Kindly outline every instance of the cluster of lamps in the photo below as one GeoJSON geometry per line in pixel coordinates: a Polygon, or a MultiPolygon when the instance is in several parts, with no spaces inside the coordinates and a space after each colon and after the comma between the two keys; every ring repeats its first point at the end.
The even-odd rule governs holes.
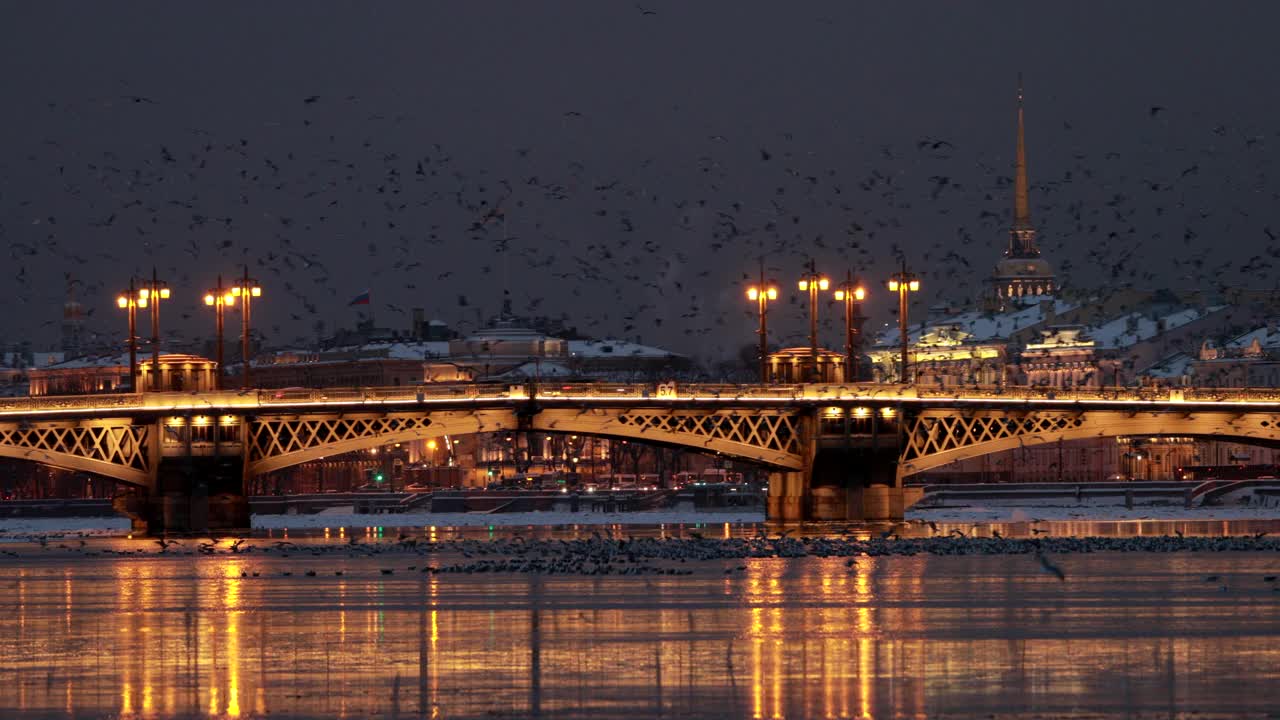
{"type": "MultiPolygon", "coordinates": [[[[136,315],[138,309],[149,310],[152,327],[152,390],[161,390],[160,379],[159,304],[171,298],[171,290],[165,282],[159,280],[153,267],[152,279],[140,285],[131,278],[129,288],[117,297],[117,307],[127,311],[128,322],[130,377],[131,388],[136,392],[140,390],[138,380],[136,315]]],[[[249,278],[247,266],[240,283],[230,287],[223,287],[221,275],[216,286],[205,294],[203,303],[215,309],[217,368],[216,376],[217,389],[222,389],[224,312],[226,308],[240,305],[242,319],[243,387],[250,388],[250,354],[249,335],[252,301],[262,295],[262,289],[256,280],[249,278]]]]}
{"type": "MultiPolygon", "coordinates": [[[[865,319],[861,312],[861,303],[869,296],[865,286],[848,271],[845,280],[835,287],[834,300],[844,303],[845,331],[845,379],[855,382],[859,376],[859,359],[861,340],[861,323],[865,319]]],[[[747,289],[748,300],[757,302],[760,370],[761,382],[768,378],[768,355],[767,326],[768,304],[777,300],[779,294],[776,284],[766,280],[762,259],[758,283],[750,285],[747,289]]],[[[816,374],[819,356],[818,337],[818,309],[819,295],[831,289],[832,284],[828,277],[817,272],[815,262],[811,259],[805,272],[798,281],[798,290],[808,293],[809,303],[811,371],[816,374]]],[[[901,271],[892,275],[887,282],[888,291],[899,295],[899,323],[902,347],[900,380],[907,383],[908,341],[908,295],[921,289],[919,276],[908,271],[904,262],[901,271]]]]}

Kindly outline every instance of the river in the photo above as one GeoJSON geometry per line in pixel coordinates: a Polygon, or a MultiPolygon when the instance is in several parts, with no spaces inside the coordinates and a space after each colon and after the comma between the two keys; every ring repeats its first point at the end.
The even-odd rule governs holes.
{"type": "MultiPolygon", "coordinates": [[[[110,538],[6,544],[0,560],[0,705],[4,718],[373,717],[402,718],[523,717],[586,718],[818,718],[1265,717],[1280,706],[1280,592],[1266,578],[1280,571],[1274,552],[1093,553],[1058,556],[1066,581],[1044,573],[1029,556],[899,556],[848,558],[758,558],[678,563],[685,576],[589,576],[423,573],[423,556],[391,552],[372,555],[312,554],[306,544],[345,544],[345,531],[305,535],[297,552],[196,555],[159,554],[150,540],[110,538]]],[[[360,529],[362,543],[378,543],[379,531],[360,529]]],[[[268,547],[275,539],[259,537],[245,544],[268,547]]],[[[489,530],[466,531],[483,543],[489,530]]]]}

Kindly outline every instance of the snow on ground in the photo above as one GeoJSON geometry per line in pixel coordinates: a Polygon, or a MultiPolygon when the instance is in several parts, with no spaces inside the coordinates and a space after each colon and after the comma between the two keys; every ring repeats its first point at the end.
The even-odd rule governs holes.
{"type": "Polygon", "coordinates": [[[990,522],[994,523],[1025,522],[1034,520],[1057,521],[1215,520],[1280,520],[1280,508],[1251,506],[1214,506],[1185,508],[1180,505],[1142,505],[1128,509],[1120,505],[1100,505],[1094,504],[1071,506],[1058,505],[1042,506],[997,504],[973,505],[910,509],[906,513],[907,520],[945,522],[990,522]]]}
{"type": "MultiPolygon", "coordinates": [[[[642,525],[683,524],[761,523],[765,521],[763,512],[750,510],[698,511],[667,510],[617,513],[589,512],[465,513],[413,513],[373,515],[351,513],[349,507],[338,507],[313,515],[253,515],[251,527],[265,529],[292,529],[383,526],[390,527],[435,527],[595,525],[628,524],[642,525]]],[[[1220,506],[1186,508],[1173,505],[1145,505],[1127,509],[1122,506],[1083,505],[1076,506],[986,505],[968,505],[906,510],[906,520],[951,523],[1008,523],[1040,521],[1239,520],[1280,520],[1280,507],[1220,506]]],[[[56,518],[0,518],[0,538],[26,538],[39,535],[90,536],[111,536],[127,534],[130,529],[130,521],[121,517],[60,517],[56,518]]]]}
{"type": "Polygon", "coordinates": [[[527,525],[686,524],[759,523],[765,520],[763,511],[688,511],[661,510],[617,513],[589,512],[463,513],[403,513],[375,515],[328,511],[312,515],[254,515],[251,520],[253,528],[318,528],[386,526],[420,527],[511,526],[527,525]]]}
{"type": "Polygon", "coordinates": [[[130,521],[123,517],[54,517],[52,518],[8,518],[0,519],[0,538],[9,538],[51,534],[78,536],[111,535],[120,535],[128,533],[131,527],[130,521]]]}

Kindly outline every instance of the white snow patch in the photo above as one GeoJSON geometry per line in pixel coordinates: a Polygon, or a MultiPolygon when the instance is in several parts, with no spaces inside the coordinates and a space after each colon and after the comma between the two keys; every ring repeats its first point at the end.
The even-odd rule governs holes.
{"type": "Polygon", "coordinates": [[[254,528],[281,528],[298,529],[302,528],[395,526],[409,527],[467,527],[471,526],[576,525],[635,524],[639,525],[680,524],[763,523],[765,519],[763,511],[648,511],[615,513],[583,512],[470,513],[403,513],[381,514],[327,513],[311,515],[254,515],[250,521],[254,528]]]}
{"type": "Polygon", "coordinates": [[[0,538],[10,538],[52,534],[82,536],[105,535],[120,535],[130,531],[131,523],[129,519],[121,517],[54,517],[52,518],[12,518],[0,519],[0,538]]]}
{"type": "Polygon", "coordinates": [[[933,508],[913,508],[906,511],[907,520],[946,522],[990,522],[999,523],[1045,521],[1126,521],[1149,520],[1280,520],[1280,508],[1249,506],[1216,506],[1185,508],[1179,505],[1149,505],[1126,508],[1122,506],[1089,505],[1041,506],[1022,506],[986,504],[933,508]]]}

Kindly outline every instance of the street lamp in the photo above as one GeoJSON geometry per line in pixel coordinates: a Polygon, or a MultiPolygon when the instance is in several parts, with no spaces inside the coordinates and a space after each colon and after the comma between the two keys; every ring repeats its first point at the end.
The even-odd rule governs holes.
{"type": "Polygon", "coordinates": [[[920,291],[920,281],[918,276],[908,271],[904,258],[901,271],[892,275],[888,283],[889,292],[897,292],[899,296],[899,323],[901,343],[901,373],[900,382],[905,384],[909,382],[907,374],[908,360],[908,293],[920,291]]]}
{"type": "Polygon", "coordinates": [[[149,284],[138,291],[139,298],[144,302],[138,306],[146,308],[149,303],[152,328],[152,389],[158,391],[163,389],[160,384],[161,380],[160,367],[159,313],[161,301],[170,299],[170,290],[167,284],[158,280],[156,270],[153,265],[153,275],[149,284]]]}
{"type": "Polygon", "coordinates": [[[148,292],[146,296],[136,288],[135,281],[131,278],[128,290],[120,294],[117,298],[117,306],[127,311],[128,325],[128,334],[130,385],[130,391],[135,393],[141,391],[138,387],[136,313],[138,308],[148,308],[148,292]]]}
{"type": "Polygon", "coordinates": [[[215,390],[223,390],[224,356],[224,316],[225,308],[235,304],[235,297],[230,288],[223,287],[221,275],[219,274],[216,287],[208,291],[204,297],[204,301],[206,305],[214,308],[216,320],[216,360],[217,374],[215,378],[215,390]]]}
{"type": "Polygon", "coordinates": [[[854,280],[851,273],[847,273],[846,279],[835,292],[835,300],[844,302],[845,307],[846,355],[845,382],[857,382],[859,377],[859,360],[862,326],[866,319],[861,310],[861,303],[866,299],[866,291],[860,282],[854,280]]]}
{"type": "Polygon", "coordinates": [[[763,258],[760,264],[760,275],[759,284],[750,286],[747,290],[747,296],[749,300],[757,302],[759,323],[757,331],[760,345],[759,353],[760,357],[760,381],[764,383],[768,382],[768,373],[767,308],[769,302],[777,299],[778,295],[777,287],[765,282],[763,258]]]}
{"type": "Polygon", "coordinates": [[[243,389],[250,389],[250,354],[249,333],[251,318],[251,312],[253,301],[262,295],[262,288],[258,285],[256,280],[251,279],[248,274],[248,267],[246,264],[240,284],[232,287],[231,294],[234,302],[237,298],[241,302],[242,324],[243,389]]]}
{"type": "Polygon", "coordinates": [[[800,291],[808,291],[809,295],[810,325],[810,346],[812,367],[810,381],[816,381],[818,369],[818,342],[817,307],[818,295],[820,291],[825,292],[829,287],[829,279],[816,273],[815,262],[811,258],[808,271],[799,281],[798,286],[800,291]]]}

